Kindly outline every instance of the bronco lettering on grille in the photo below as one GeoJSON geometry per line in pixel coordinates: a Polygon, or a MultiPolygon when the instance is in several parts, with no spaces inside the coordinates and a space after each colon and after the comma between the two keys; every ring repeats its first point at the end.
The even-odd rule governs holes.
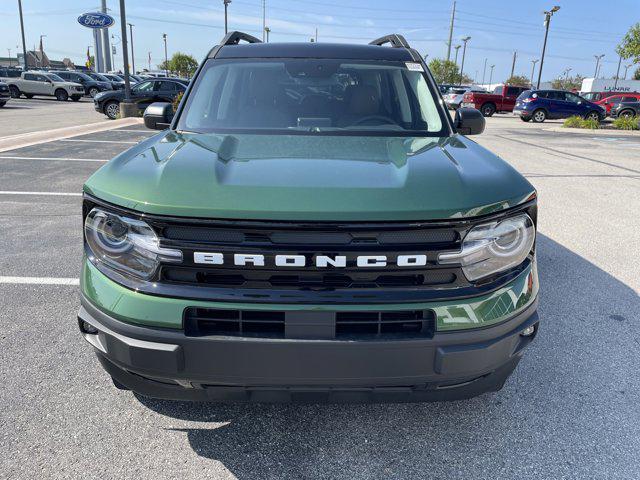
{"type": "MultiPolygon", "coordinates": [[[[194,252],[193,259],[195,264],[223,265],[227,262],[237,266],[265,266],[265,256],[261,254],[230,254],[226,255],[216,252],[194,252]]],[[[343,255],[330,256],[324,255],[315,255],[313,261],[314,267],[323,268],[331,267],[342,268],[347,268],[347,257],[343,255]]],[[[279,254],[274,257],[274,267],[307,267],[307,258],[303,255],[295,255],[279,254]]],[[[387,267],[389,262],[387,255],[354,256],[355,265],[362,268],[373,267],[387,267]]],[[[426,266],[428,257],[424,254],[410,254],[408,255],[398,255],[395,259],[395,264],[399,267],[413,267],[426,266]]]]}

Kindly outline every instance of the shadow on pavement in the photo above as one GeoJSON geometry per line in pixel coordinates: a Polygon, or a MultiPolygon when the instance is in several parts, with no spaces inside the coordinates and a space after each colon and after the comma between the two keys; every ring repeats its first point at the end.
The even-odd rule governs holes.
{"type": "Polygon", "coordinates": [[[234,405],[196,404],[153,400],[137,397],[144,406],[167,417],[201,423],[185,429],[183,420],[173,431],[186,436],[193,450],[202,457],[218,460],[237,478],[502,478],[638,478],[637,453],[640,449],[640,404],[637,368],[640,363],[640,303],[637,292],[588,261],[541,234],[538,243],[541,290],[539,311],[542,323],[540,334],[502,391],[462,402],[425,404],[335,405],[234,405]]]}

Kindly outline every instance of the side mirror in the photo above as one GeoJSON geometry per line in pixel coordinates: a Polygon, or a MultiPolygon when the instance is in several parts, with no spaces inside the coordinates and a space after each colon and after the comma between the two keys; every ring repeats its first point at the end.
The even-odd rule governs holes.
{"type": "Polygon", "coordinates": [[[174,115],[172,104],[167,102],[155,102],[148,106],[143,114],[145,126],[150,129],[163,130],[168,128],[174,115]]]}
{"type": "Polygon", "coordinates": [[[473,108],[461,107],[456,110],[454,122],[455,127],[458,132],[463,135],[472,135],[481,134],[485,128],[485,118],[479,110],[473,108]]]}

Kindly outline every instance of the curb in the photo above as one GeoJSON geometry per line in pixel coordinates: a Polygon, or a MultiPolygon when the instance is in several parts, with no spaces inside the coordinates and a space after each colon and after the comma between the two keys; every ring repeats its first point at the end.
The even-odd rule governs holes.
{"type": "Polygon", "coordinates": [[[94,123],[85,125],[61,128],[43,131],[24,133],[0,138],[0,152],[16,149],[39,144],[81,135],[111,130],[121,127],[143,124],[143,119],[139,118],[125,118],[106,122],[94,123]]]}
{"type": "Polygon", "coordinates": [[[591,135],[620,136],[640,136],[640,130],[632,131],[626,130],[604,129],[594,129],[596,130],[589,129],[575,128],[555,127],[548,128],[542,130],[550,132],[573,133],[591,135]]]}

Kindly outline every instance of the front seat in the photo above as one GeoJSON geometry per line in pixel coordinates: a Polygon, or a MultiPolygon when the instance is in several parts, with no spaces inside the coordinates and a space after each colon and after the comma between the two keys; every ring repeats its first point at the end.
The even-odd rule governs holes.
{"type": "Polygon", "coordinates": [[[338,123],[342,127],[353,125],[357,121],[365,117],[380,114],[380,97],[375,87],[370,85],[349,86],[345,95],[347,103],[346,112],[342,115],[338,123]]]}

